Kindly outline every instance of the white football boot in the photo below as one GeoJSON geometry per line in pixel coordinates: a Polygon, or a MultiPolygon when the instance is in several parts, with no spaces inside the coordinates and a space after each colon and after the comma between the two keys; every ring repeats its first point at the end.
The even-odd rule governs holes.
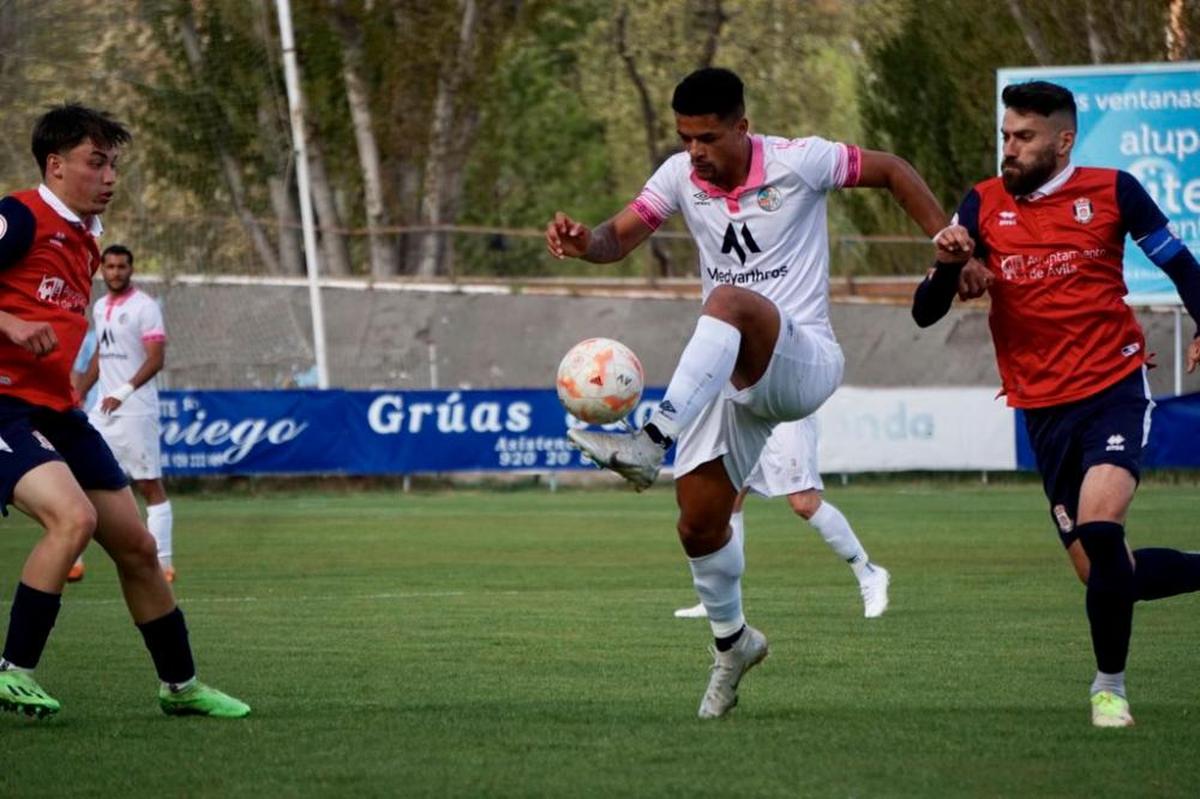
{"type": "Polygon", "coordinates": [[[653,484],[659,472],[666,453],[664,448],[650,439],[644,431],[630,432],[597,432],[573,429],[568,431],[569,440],[598,466],[612,470],[633,484],[639,492],[653,484]]]}
{"type": "Polygon", "coordinates": [[[860,580],[860,591],[864,606],[864,617],[869,618],[876,618],[882,616],[887,609],[889,604],[888,590],[890,582],[890,573],[880,566],[871,563],[871,571],[867,572],[860,580]]]}
{"type": "Polygon", "coordinates": [[[744,674],[768,656],[768,642],[764,635],[756,629],[746,625],[744,632],[730,650],[723,652],[712,649],[714,660],[707,688],[697,713],[701,719],[719,718],[736,706],[738,701],[737,688],[744,674]]]}
{"type": "Polygon", "coordinates": [[[699,603],[693,606],[676,609],[674,613],[674,618],[707,618],[707,611],[703,603],[699,603]]]}

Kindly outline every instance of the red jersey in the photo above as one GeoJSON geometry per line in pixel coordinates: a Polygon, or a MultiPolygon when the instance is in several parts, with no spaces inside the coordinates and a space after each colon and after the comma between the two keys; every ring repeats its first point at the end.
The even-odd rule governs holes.
{"type": "Polygon", "coordinates": [[[90,298],[92,278],[100,260],[96,239],[100,229],[98,220],[81,221],[46,188],[13,193],[0,202],[0,244],[0,279],[0,310],[27,322],[46,322],[52,325],[59,344],[50,354],[39,358],[0,335],[0,393],[17,397],[33,404],[65,412],[78,402],[70,380],[73,363],[87,329],[86,312],[90,298]]]}
{"type": "Polygon", "coordinates": [[[1016,198],[1006,191],[999,177],[978,183],[960,207],[958,219],[977,241],[976,253],[992,272],[990,325],[1001,379],[1010,407],[1035,408],[1067,403],[1096,394],[1142,366],[1146,359],[1144,335],[1130,307],[1122,300],[1127,293],[1122,267],[1125,239],[1131,228],[1118,196],[1118,170],[1070,167],[1029,198],[1016,198]]]}

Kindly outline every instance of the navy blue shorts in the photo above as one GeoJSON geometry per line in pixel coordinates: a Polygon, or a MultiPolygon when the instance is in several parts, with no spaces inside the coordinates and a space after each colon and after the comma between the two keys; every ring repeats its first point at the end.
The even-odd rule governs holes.
{"type": "Polygon", "coordinates": [[[15,397],[0,395],[0,512],[7,516],[7,506],[12,500],[15,487],[24,474],[49,461],[64,461],[83,490],[115,490],[128,486],[128,480],[103,438],[89,423],[85,414],[80,410],[58,411],[28,403],[15,397]]]}
{"type": "Polygon", "coordinates": [[[1109,464],[1123,467],[1139,480],[1141,455],[1150,429],[1150,416],[1153,405],[1143,367],[1096,394],[1076,402],[1024,411],[1026,427],[1051,508],[1051,517],[1066,548],[1078,537],[1074,531],[1082,482],[1087,469],[1098,464],[1109,464]]]}

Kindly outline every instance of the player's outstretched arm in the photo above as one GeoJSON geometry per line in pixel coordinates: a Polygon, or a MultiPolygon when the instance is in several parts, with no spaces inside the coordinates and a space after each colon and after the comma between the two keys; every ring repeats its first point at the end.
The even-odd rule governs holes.
{"type": "Polygon", "coordinates": [[[559,259],[571,257],[595,263],[608,263],[619,261],[648,238],[653,231],[641,218],[629,208],[625,208],[611,218],[594,229],[572,219],[564,213],[558,212],[546,228],[546,242],[549,253],[559,259]]]}

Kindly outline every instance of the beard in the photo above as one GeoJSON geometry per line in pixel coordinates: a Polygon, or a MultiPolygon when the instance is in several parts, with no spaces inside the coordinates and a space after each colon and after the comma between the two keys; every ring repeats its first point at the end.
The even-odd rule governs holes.
{"type": "Polygon", "coordinates": [[[1057,163],[1054,148],[1048,147],[1037,155],[1032,163],[1024,167],[1014,160],[1006,159],[1002,165],[1002,180],[1005,190],[1013,196],[1022,196],[1031,193],[1047,182],[1055,170],[1057,163]]]}

